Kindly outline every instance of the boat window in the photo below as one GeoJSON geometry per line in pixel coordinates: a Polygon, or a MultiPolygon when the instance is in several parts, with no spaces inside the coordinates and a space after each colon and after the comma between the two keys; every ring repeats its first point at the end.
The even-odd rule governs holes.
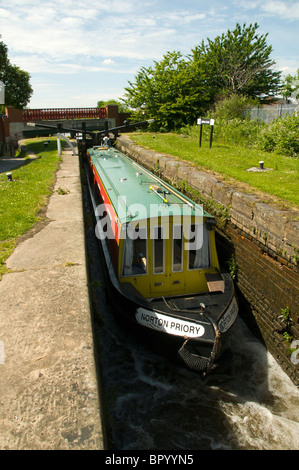
{"type": "Polygon", "coordinates": [[[174,225],[173,228],[173,263],[172,268],[173,272],[177,272],[182,271],[183,257],[183,229],[181,225],[174,225]]]}
{"type": "Polygon", "coordinates": [[[132,239],[128,234],[124,242],[123,270],[122,271],[123,276],[132,276],[146,274],[147,272],[147,249],[146,228],[139,228],[139,235],[137,239],[132,239]]]}
{"type": "Polygon", "coordinates": [[[154,227],[153,239],[153,251],[154,249],[153,257],[154,261],[153,270],[154,274],[159,274],[164,272],[164,227],[159,226],[161,227],[154,227]]]}
{"type": "Polygon", "coordinates": [[[189,232],[189,238],[188,243],[190,244],[189,255],[189,269],[193,269],[206,268],[210,266],[210,254],[209,233],[207,229],[205,224],[191,224],[189,232]]]}

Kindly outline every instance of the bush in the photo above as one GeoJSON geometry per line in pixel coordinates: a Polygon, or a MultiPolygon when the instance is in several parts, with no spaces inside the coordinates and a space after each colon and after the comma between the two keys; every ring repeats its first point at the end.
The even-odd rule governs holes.
{"type": "Polygon", "coordinates": [[[241,121],[246,119],[245,116],[246,115],[245,111],[249,108],[257,105],[259,101],[240,95],[234,94],[229,97],[222,97],[215,103],[213,107],[209,113],[211,117],[221,121],[223,120],[228,121],[236,119],[241,121]]]}
{"type": "Polygon", "coordinates": [[[225,144],[230,144],[241,145],[247,147],[253,147],[256,140],[261,131],[265,124],[257,121],[251,121],[248,119],[242,120],[235,118],[227,121],[223,120],[215,120],[215,131],[214,135],[217,142],[225,144]]]}
{"type": "Polygon", "coordinates": [[[255,144],[256,148],[266,151],[275,151],[282,154],[293,157],[298,157],[299,153],[299,117],[294,115],[283,118],[278,118],[270,123],[262,129],[255,144]]]}

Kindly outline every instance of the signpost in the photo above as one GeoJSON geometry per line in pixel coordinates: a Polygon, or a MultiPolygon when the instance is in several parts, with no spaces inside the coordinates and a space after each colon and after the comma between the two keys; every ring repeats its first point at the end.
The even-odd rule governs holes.
{"type": "Polygon", "coordinates": [[[213,119],[206,119],[198,118],[197,123],[197,125],[200,125],[200,134],[199,143],[199,147],[201,147],[202,137],[202,126],[205,125],[209,125],[211,126],[210,133],[210,141],[209,148],[211,148],[212,147],[213,131],[214,124],[215,120],[213,119]]]}

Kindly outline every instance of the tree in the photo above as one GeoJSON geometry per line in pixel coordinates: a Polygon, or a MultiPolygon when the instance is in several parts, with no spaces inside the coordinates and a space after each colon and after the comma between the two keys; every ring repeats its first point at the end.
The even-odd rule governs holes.
{"type": "Polygon", "coordinates": [[[115,99],[110,99],[110,100],[103,101],[105,100],[99,100],[97,103],[97,107],[104,107],[108,105],[117,105],[120,113],[129,113],[130,111],[130,109],[122,103],[122,102],[115,99]]]}
{"type": "Polygon", "coordinates": [[[218,94],[238,94],[254,98],[258,98],[262,95],[273,95],[279,90],[281,73],[273,71],[272,68],[276,62],[270,58],[272,47],[267,45],[267,38],[268,34],[260,35],[257,34],[258,24],[251,24],[247,27],[245,23],[242,28],[237,22],[235,29],[219,36],[212,40],[208,38],[207,43],[203,42],[192,50],[192,57],[200,72],[204,72],[207,81],[206,84],[210,91],[210,95],[215,97],[218,94]]]}
{"type": "Polygon", "coordinates": [[[296,73],[293,77],[290,73],[284,78],[282,88],[282,94],[283,96],[286,100],[287,103],[291,97],[295,99],[299,99],[299,68],[296,73]]]}
{"type": "Polygon", "coordinates": [[[143,66],[135,77],[135,83],[129,82],[129,86],[125,88],[126,93],[124,100],[127,105],[136,110],[136,118],[140,119],[141,110],[145,110],[147,118],[155,118],[154,128],[161,130],[172,130],[186,124],[194,124],[194,121],[206,105],[207,100],[204,98],[203,81],[191,61],[184,58],[180,52],[173,51],[166,53],[161,61],[155,61],[152,67],[145,68],[143,66]]]}
{"type": "Polygon", "coordinates": [[[125,95],[124,102],[131,108],[136,109],[136,118],[141,118],[141,110],[145,110],[147,117],[155,119],[155,129],[173,130],[187,124],[194,124],[197,117],[203,116],[210,107],[221,97],[240,96],[254,99],[276,94],[280,88],[280,79],[281,73],[273,70],[276,61],[270,59],[272,47],[267,45],[267,35],[258,35],[256,30],[260,27],[256,24],[247,26],[237,24],[234,30],[218,36],[213,40],[209,39],[194,48],[189,56],[184,58],[180,52],[167,52],[161,61],[156,61],[148,68],[142,67],[137,74],[134,82],[129,82],[129,86],[125,88],[125,95]]]}
{"type": "Polygon", "coordinates": [[[8,49],[6,45],[0,40],[0,79],[5,85],[5,104],[8,106],[12,106],[16,108],[21,109],[27,105],[32,95],[33,90],[30,84],[30,76],[28,72],[24,71],[15,65],[11,64],[8,57],[8,49]]]}

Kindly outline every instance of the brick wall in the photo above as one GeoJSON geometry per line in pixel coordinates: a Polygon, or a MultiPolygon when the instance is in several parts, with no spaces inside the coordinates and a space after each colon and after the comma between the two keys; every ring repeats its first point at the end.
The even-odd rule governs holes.
{"type": "Polygon", "coordinates": [[[4,120],[1,116],[0,119],[0,142],[4,142],[5,140],[5,135],[4,120]]]}
{"type": "Polygon", "coordinates": [[[18,122],[23,122],[23,111],[12,107],[7,107],[6,110],[6,114],[10,123],[13,122],[13,123],[18,122]]]}
{"type": "Polygon", "coordinates": [[[289,308],[292,316],[292,324],[291,329],[294,339],[299,339],[298,311],[299,295],[298,270],[280,262],[268,254],[264,247],[257,243],[255,239],[238,228],[232,223],[228,223],[224,230],[218,230],[219,235],[217,239],[218,251],[223,260],[229,260],[232,254],[235,260],[237,269],[235,281],[240,302],[240,311],[249,327],[265,345],[269,351],[297,386],[299,382],[298,366],[291,361],[290,351],[290,345],[284,340],[283,333],[285,329],[280,319],[281,309],[289,308]]]}
{"type": "Polygon", "coordinates": [[[10,142],[10,137],[9,139],[10,134],[9,127],[8,113],[6,108],[6,112],[5,115],[0,117],[0,156],[8,156],[12,155],[13,156],[15,152],[14,144],[10,142]]]}
{"type": "Polygon", "coordinates": [[[4,143],[6,140],[8,136],[9,138],[9,126],[8,113],[6,108],[5,112],[6,110],[5,116],[1,116],[0,130],[0,134],[1,142],[3,141],[4,143]]]}
{"type": "Polygon", "coordinates": [[[181,187],[194,199],[203,203],[206,209],[217,218],[217,242],[220,261],[232,270],[240,303],[240,313],[250,328],[263,342],[269,351],[297,386],[299,382],[299,365],[294,364],[294,357],[290,353],[290,343],[286,342],[283,333],[290,333],[291,340],[299,340],[299,320],[298,316],[299,300],[299,271],[298,267],[299,241],[299,209],[283,209],[271,198],[271,203],[265,204],[261,196],[246,193],[246,188],[235,187],[212,174],[201,171],[187,162],[182,161],[174,157],[146,150],[133,144],[128,137],[120,137],[117,142],[118,148],[149,169],[159,171],[160,176],[171,183],[181,187]],[[281,321],[282,310],[290,313],[288,326],[281,321]]]}

